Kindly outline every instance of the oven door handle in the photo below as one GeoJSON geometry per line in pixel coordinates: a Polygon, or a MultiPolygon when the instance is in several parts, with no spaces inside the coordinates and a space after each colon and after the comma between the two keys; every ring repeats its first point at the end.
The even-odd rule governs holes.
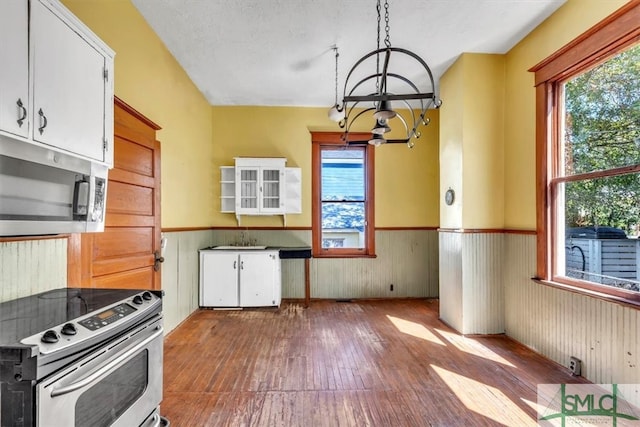
{"type": "Polygon", "coordinates": [[[90,384],[99,380],[110,371],[116,368],[125,362],[128,358],[136,353],[159,336],[163,334],[163,328],[159,327],[157,331],[152,335],[125,352],[91,374],[80,380],[65,387],[51,389],[51,398],[67,394],[87,386],[90,384]]]}

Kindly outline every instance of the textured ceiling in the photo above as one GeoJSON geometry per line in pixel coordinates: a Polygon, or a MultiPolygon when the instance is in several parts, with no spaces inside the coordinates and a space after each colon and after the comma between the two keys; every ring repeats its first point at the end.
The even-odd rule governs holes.
{"type": "MultiPolygon", "coordinates": [[[[335,60],[331,46],[337,45],[339,49],[339,81],[342,86],[346,74],[357,59],[376,48],[376,2],[371,0],[131,0],[212,105],[323,106],[333,106],[335,87],[334,78],[335,60]]],[[[391,45],[411,50],[421,56],[432,69],[436,82],[462,52],[505,53],[560,6],[566,0],[391,0],[389,10],[391,45]]]]}

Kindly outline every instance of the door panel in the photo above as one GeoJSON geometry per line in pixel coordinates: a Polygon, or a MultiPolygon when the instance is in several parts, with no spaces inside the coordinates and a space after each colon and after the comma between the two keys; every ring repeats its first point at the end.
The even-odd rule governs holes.
{"type": "Polygon", "coordinates": [[[274,260],[270,257],[268,253],[259,252],[257,253],[243,253],[240,257],[240,303],[242,307],[263,306],[272,305],[273,295],[272,272],[274,268],[274,260]]]}
{"type": "Polygon", "coordinates": [[[33,137],[38,141],[58,147],[101,161],[106,161],[104,147],[105,87],[104,72],[106,63],[104,56],[86,41],[65,22],[40,2],[31,1],[31,21],[30,33],[34,59],[33,76],[33,87],[34,111],[42,111],[47,120],[35,118],[33,137]],[[36,128],[43,124],[43,131],[39,132],[36,128]]]}
{"type": "Polygon", "coordinates": [[[108,233],[99,233],[94,236],[94,241],[93,260],[97,261],[108,258],[121,257],[125,257],[137,254],[152,253],[154,249],[154,232],[153,228],[123,227],[111,227],[108,233]]]}
{"type": "Polygon", "coordinates": [[[139,289],[150,289],[149,284],[154,282],[154,273],[152,269],[142,268],[143,269],[131,270],[94,277],[92,281],[92,287],[99,288],[139,289]]]}
{"type": "Polygon", "coordinates": [[[70,240],[70,260],[77,256],[81,258],[80,267],[69,261],[69,286],[148,289],[160,289],[160,269],[154,270],[155,254],[160,252],[160,144],[155,138],[155,132],[160,128],[116,97],[114,126],[115,138],[114,167],[109,173],[105,229],[104,233],[86,233],[81,236],[81,243],[77,244],[78,236],[74,235],[70,240]]]}
{"type": "Polygon", "coordinates": [[[2,58],[2,65],[0,69],[0,129],[27,138],[30,119],[27,115],[29,111],[28,76],[28,3],[21,0],[1,0],[0,5],[0,58],[2,58]],[[17,120],[22,117],[24,118],[21,124],[17,120]]]}
{"type": "Polygon", "coordinates": [[[234,252],[222,252],[210,254],[205,254],[201,259],[202,264],[201,293],[201,299],[200,304],[204,307],[239,307],[238,282],[238,271],[239,265],[238,254],[234,252]]]}
{"type": "Polygon", "coordinates": [[[143,254],[145,255],[133,255],[125,257],[123,256],[112,259],[105,259],[93,262],[93,273],[95,277],[107,274],[113,274],[113,272],[118,272],[142,269],[147,269],[149,265],[154,262],[153,255],[143,254]]]}
{"type": "Polygon", "coordinates": [[[128,144],[127,139],[120,137],[115,137],[115,148],[119,153],[120,167],[118,168],[122,171],[131,172],[138,175],[153,177],[154,150],[144,146],[128,144]]]}
{"type": "Polygon", "coordinates": [[[152,216],[154,208],[153,204],[154,188],[122,182],[115,181],[116,178],[110,177],[109,186],[109,192],[107,202],[107,208],[109,212],[121,214],[127,214],[147,216],[152,216]]]}

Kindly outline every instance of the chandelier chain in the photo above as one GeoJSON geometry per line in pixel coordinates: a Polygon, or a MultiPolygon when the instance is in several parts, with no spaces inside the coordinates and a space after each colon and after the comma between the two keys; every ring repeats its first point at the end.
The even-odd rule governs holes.
{"type": "MultiPolygon", "coordinates": [[[[377,49],[380,50],[380,40],[381,18],[381,5],[380,0],[377,0],[377,4],[376,8],[377,12],[377,49]]],[[[376,92],[379,92],[379,85],[380,63],[380,57],[379,52],[376,56],[376,74],[377,72],[376,81],[376,92]]]]}
{"type": "Polygon", "coordinates": [[[386,47],[389,48],[391,47],[390,38],[389,13],[389,4],[387,0],[385,0],[384,6],[385,10],[385,37],[384,42],[386,47]]]}
{"type": "Polygon", "coordinates": [[[344,129],[343,139],[345,146],[370,144],[376,146],[387,144],[404,143],[410,148],[415,145],[413,140],[421,137],[420,125],[425,126],[430,122],[425,113],[431,107],[438,109],[442,102],[437,96],[432,72],[423,59],[409,50],[392,47],[390,39],[390,0],[376,0],[377,22],[377,48],[361,57],[348,72],[344,86],[344,96],[338,105],[338,50],[336,45],[332,46],[335,52],[335,81],[336,105],[329,110],[328,114],[330,119],[338,123],[339,127],[344,129]],[[396,62],[390,59],[391,55],[413,61],[414,65],[421,66],[426,75],[421,81],[413,81],[390,68],[396,62]],[[375,123],[371,131],[371,140],[354,140],[349,136],[352,126],[361,117],[369,117],[371,113],[375,123]],[[392,126],[400,131],[404,130],[404,136],[386,138],[384,135],[392,131],[392,126]],[[369,70],[374,55],[376,63],[376,73],[372,74],[369,70]],[[371,93],[373,80],[375,80],[376,93],[371,93]],[[390,79],[393,87],[391,92],[387,85],[390,79]],[[382,7],[384,7],[384,24],[382,20],[382,7]],[[380,55],[384,55],[384,64],[381,60],[380,55]],[[394,109],[399,104],[404,108],[394,109]]]}
{"type": "Polygon", "coordinates": [[[335,105],[338,105],[338,59],[339,55],[338,48],[337,46],[334,46],[335,56],[335,105]]]}

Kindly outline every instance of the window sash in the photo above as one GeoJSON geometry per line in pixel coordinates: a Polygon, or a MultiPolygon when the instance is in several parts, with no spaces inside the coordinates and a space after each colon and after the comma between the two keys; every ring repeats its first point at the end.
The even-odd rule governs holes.
{"type": "Polygon", "coordinates": [[[565,183],[600,177],[618,175],[637,172],[640,166],[636,165],[569,176],[564,176],[564,168],[558,150],[563,149],[560,138],[562,119],[562,96],[564,82],[619,52],[628,48],[640,41],[640,27],[636,26],[640,19],[640,2],[634,1],[626,4],[617,11],[546,59],[529,70],[535,73],[536,97],[536,163],[537,247],[536,251],[537,261],[536,278],[545,283],[598,297],[640,306],[640,293],[559,275],[556,260],[560,258],[556,252],[561,242],[564,246],[565,236],[557,233],[561,228],[558,223],[559,193],[559,186],[565,183]]]}
{"type": "MultiPolygon", "coordinates": [[[[342,138],[343,132],[311,132],[312,136],[312,248],[314,257],[375,257],[375,249],[374,200],[374,147],[369,145],[359,148],[364,150],[364,168],[365,178],[364,201],[352,201],[354,203],[365,203],[365,220],[364,243],[363,248],[339,248],[333,247],[323,248],[322,241],[323,234],[322,221],[322,207],[324,203],[337,202],[333,200],[322,200],[322,150],[327,149],[340,149],[346,147],[342,138]]],[[[370,133],[350,133],[351,137],[364,139],[370,137],[370,133]]],[[[340,202],[347,203],[351,201],[340,202]]]]}

